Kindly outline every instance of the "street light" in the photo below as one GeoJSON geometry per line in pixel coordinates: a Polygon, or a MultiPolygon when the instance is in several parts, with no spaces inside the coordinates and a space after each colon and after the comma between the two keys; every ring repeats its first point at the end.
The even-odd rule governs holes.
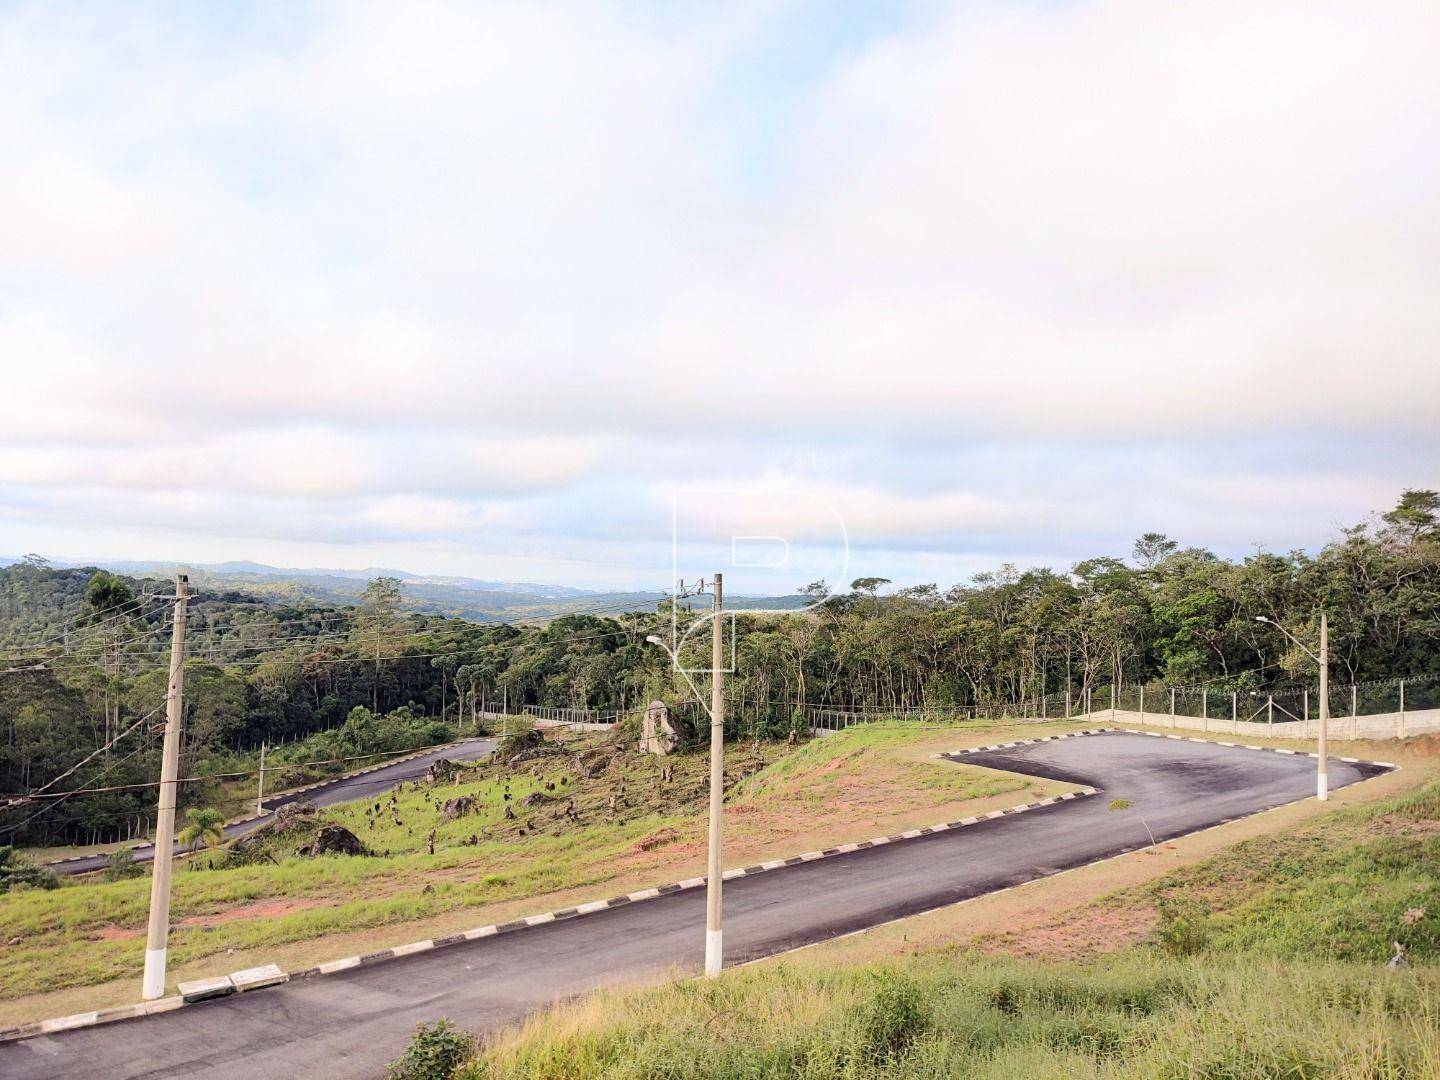
{"type": "MultiPolygon", "coordinates": [[[[708,842],[706,947],[705,952],[705,975],[712,979],[720,974],[723,962],[723,943],[722,897],[723,739],[724,701],[723,692],[722,577],[717,573],[713,580],[712,631],[712,699],[708,712],[711,724],[710,784],[708,842]]],[[[663,649],[671,659],[674,669],[680,672],[703,705],[703,698],[680,661],[676,650],[657,635],[648,635],[646,641],[663,649]]]]}
{"type": "Polygon", "coordinates": [[[1276,621],[1265,616],[1256,616],[1256,621],[1271,625],[1278,629],[1293,643],[1316,662],[1319,668],[1319,714],[1318,747],[1317,800],[1325,802],[1328,798],[1327,746],[1329,710],[1328,689],[1329,668],[1328,655],[1328,622],[1326,613],[1322,610],[1320,618],[1320,638],[1318,654],[1312,651],[1276,621]]]}

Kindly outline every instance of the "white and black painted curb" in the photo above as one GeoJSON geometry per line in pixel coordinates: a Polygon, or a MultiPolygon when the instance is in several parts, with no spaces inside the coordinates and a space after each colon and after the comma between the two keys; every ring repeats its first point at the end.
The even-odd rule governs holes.
{"type": "MultiPolygon", "coordinates": [[[[700,876],[619,896],[523,917],[438,938],[428,939],[373,952],[340,959],[286,974],[274,964],[221,977],[182,984],[184,994],[155,1001],[72,1015],[0,1030],[0,1043],[165,1012],[240,991],[341,972],[453,945],[577,917],[704,886],[707,878],[700,876]]],[[[724,871],[724,881],[961,828],[1099,794],[1101,789],[1085,786],[1061,795],[943,823],[724,871]]],[[[1100,727],[986,746],[961,748],[933,756],[947,759],[1112,732],[1303,756],[1300,751],[1122,728],[1100,727]]],[[[1365,764],[1392,771],[1400,769],[1397,764],[1344,757],[1336,759],[1350,764],[1365,764]]],[[[1237,819],[1233,818],[1204,827],[1210,830],[1237,819]]]]}
{"type": "MultiPolygon", "coordinates": [[[[1228,747],[1233,748],[1276,753],[1293,756],[1302,756],[1318,760],[1319,756],[1317,752],[1306,752],[1287,748],[1269,747],[1166,733],[1126,728],[1111,728],[1106,730],[1130,734],[1228,747]]],[[[1390,771],[1399,771],[1402,767],[1394,762],[1372,761],[1350,757],[1327,754],[1327,760],[1336,760],[1344,763],[1366,765],[1390,771]]]]}
{"type": "Polygon", "coordinates": [[[936,759],[951,759],[967,755],[1014,748],[1070,738],[1082,737],[1120,730],[1120,729],[1102,727],[1055,734],[1041,737],[975,747],[962,748],[933,755],[936,759]]]}
{"type": "MultiPolygon", "coordinates": [[[[291,800],[302,794],[367,775],[383,769],[407,763],[432,752],[449,749],[472,740],[468,738],[425,748],[363,769],[318,781],[301,787],[274,793],[266,797],[266,801],[281,799],[291,800]]],[[[225,828],[235,825],[248,823],[272,816],[274,810],[268,810],[264,813],[248,815],[231,819],[223,823],[225,828]]],[[[94,858],[98,852],[85,855],[73,856],[47,862],[43,865],[50,867],[62,866],[69,863],[94,858]]],[[[119,849],[134,852],[153,850],[153,841],[119,849]]],[[[276,771],[287,766],[276,765],[276,771]]]]}
{"type": "MultiPolygon", "coordinates": [[[[449,946],[599,912],[705,886],[707,878],[699,876],[656,887],[480,927],[444,937],[423,940],[365,954],[351,956],[285,974],[277,965],[181,984],[181,995],[145,1003],[83,1013],[0,1030],[0,1043],[164,1012],[250,989],[341,972],[449,946]],[[256,972],[265,972],[265,981],[255,981],[256,972]]],[[[722,879],[731,880],[965,827],[1094,795],[1098,789],[1082,786],[1076,791],[939,824],[726,870],[722,879]]]]}
{"type": "MultiPolygon", "coordinates": [[[[1015,748],[1063,739],[1110,733],[1128,734],[1241,749],[1307,757],[1318,760],[1319,754],[1286,748],[1270,747],[1130,728],[1101,727],[977,747],[962,748],[933,755],[938,758],[951,759],[967,755],[1015,748]]],[[[1332,755],[1328,759],[1351,764],[1366,765],[1390,771],[1399,771],[1401,767],[1395,763],[1332,755]]]]}

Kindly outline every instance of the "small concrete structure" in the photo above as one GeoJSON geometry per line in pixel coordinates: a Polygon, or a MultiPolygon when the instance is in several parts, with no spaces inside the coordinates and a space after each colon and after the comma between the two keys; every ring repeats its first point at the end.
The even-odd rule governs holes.
{"type": "Polygon", "coordinates": [[[242,992],[280,984],[288,981],[290,976],[273,963],[232,973],[229,978],[235,989],[242,992]]]}
{"type": "Polygon", "coordinates": [[[179,992],[184,1001],[191,1003],[232,994],[236,989],[229,976],[221,976],[182,982],[178,986],[179,992]]]}
{"type": "Polygon", "coordinates": [[[671,722],[668,707],[662,702],[657,700],[650,703],[644,714],[640,744],[640,751],[660,755],[665,755],[673,751],[679,744],[679,736],[671,722]]]}

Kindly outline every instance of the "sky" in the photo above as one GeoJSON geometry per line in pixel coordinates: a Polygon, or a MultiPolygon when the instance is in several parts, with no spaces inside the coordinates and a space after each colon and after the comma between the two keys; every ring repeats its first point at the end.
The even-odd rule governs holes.
{"type": "Polygon", "coordinates": [[[1440,10],[1432,0],[978,2],[484,3],[65,4],[6,1],[0,22],[0,555],[365,567],[597,587],[658,588],[728,566],[747,592],[867,575],[947,586],[1006,562],[1063,568],[1082,556],[1124,553],[1147,530],[1227,555],[1321,545],[1412,487],[1440,487],[1440,10]]]}

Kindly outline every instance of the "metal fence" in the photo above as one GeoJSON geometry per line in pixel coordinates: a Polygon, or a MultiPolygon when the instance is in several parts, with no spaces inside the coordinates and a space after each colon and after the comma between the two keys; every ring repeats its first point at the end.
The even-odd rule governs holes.
{"type": "MultiPolygon", "coordinates": [[[[891,709],[805,707],[805,722],[812,732],[830,732],[879,719],[899,718],[959,721],[983,719],[1028,722],[1108,716],[1146,724],[1254,734],[1311,737],[1317,732],[1320,709],[1318,686],[1288,685],[1269,691],[1240,690],[1220,685],[1176,686],[1153,684],[1106,684],[993,705],[891,709]]],[[[1396,679],[1331,683],[1329,690],[1329,732],[1336,738],[1388,738],[1440,730],[1440,675],[1425,675],[1396,679]]]]}

